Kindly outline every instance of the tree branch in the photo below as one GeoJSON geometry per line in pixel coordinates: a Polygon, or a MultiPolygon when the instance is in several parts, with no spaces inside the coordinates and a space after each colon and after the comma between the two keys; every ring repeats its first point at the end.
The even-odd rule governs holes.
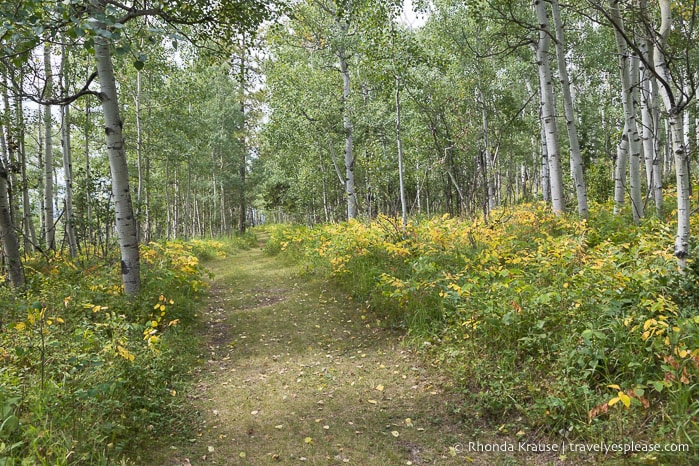
{"type": "Polygon", "coordinates": [[[97,71],[94,71],[87,79],[85,85],[76,93],[62,98],[52,99],[43,99],[35,96],[35,95],[26,93],[21,91],[21,96],[41,105],[67,105],[75,101],[79,98],[85,95],[93,95],[97,97],[101,100],[102,96],[100,92],[90,90],[89,87],[97,76],[97,71]]]}

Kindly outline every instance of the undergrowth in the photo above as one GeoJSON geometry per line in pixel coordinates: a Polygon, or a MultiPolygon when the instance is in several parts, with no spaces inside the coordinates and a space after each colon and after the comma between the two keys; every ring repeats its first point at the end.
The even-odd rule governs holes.
{"type": "Polygon", "coordinates": [[[634,226],[600,208],[588,221],[554,216],[544,205],[532,204],[495,212],[488,223],[441,217],[410,223],[404,232],[393,218],[312,227],[279,225],[272,233],[268,248],[270,253],[283,252],[305,263],[309,269],[326,273],[357,298],[365,301],[395,325],[404,326],[423,349],[455,378],[482,416],[498,424],[512,418],[523,419],[538,436],[611,443],[684,444],[690,452],[635,452],[634,459],[689,464],[699,460],[697,418],[699,411],[699,267],[694,261],[682,275],[669,248],[673,241],[673,225],[651,217],[634,226]]]}
{"type": "Polygon", "coordinates": [[[224,255],[233,248],[246,247],[255,239],[248,235],[242,239],[215,241],[167,241],[140,246],[142,290],[138,297],[130,298],[123,293],[117,257],[79,257],[71,259],[58,254],[32,257],[24,263],[28,286],[22,294],[0,286],[0,461],[0,465],[48,464],[128,464],[151,440],[187,432],[187,420],[183,417],[181,387],[196,359],[198,350],[194,334],[195,304],[206,288],[205,275],[200,259],[224,255]]]}

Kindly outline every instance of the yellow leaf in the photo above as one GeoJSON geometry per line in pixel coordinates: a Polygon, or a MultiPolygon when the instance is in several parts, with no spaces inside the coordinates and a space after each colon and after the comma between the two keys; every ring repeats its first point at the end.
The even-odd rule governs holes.
{"type": "Polygon", "coordinates": [[[310,437],[306,437],[304,440],[305,443],[311,445],[314,443],[312,438],[310,437]]]}
{"type": "Polygon", "coordinates": [[[246,456],[246,452],[240,452],[239,455],[240,458],[246,458],[247,454],[246,456]]]}
{"type": "Polygon", "coordinates": [[[375,400],[370,399],[369,401],[368,399],[368,403],[372,404],[376,404],[379,403],[375,400]]]}
{"type": "Polygon", "coordinates": [[[135,357],[134,355],[121,345],[117,345],[117,350],[120,356],[129,361],[134,361],[135,357]]]}
{"type": "Polygon", "coordinates": [[[609,387],[608,388],[616,389],[616,390],[620,391],[621,389],[619,385],[615,384],[611,384],[607,386],[609,387]]]}
{"type": "Polygon", "coordinates": [[[398,431],[392,431],[391,434],[393,437],[399,437],[399,435],[400,435],[398,431]]]}
{"type": "Polygon", "coordinates": [[[631,400],[630,397],[623,392],[619,390],[618,395],[619,398],[626,408],[629,408],[631,400]]]}
{"type": "Polygon", "coordinates": [[[66,322],[60,317],[56,317],[56,319],[55,319],[57,323],[61,323],[62,324],[66,322]]]}
{"type": "Polygon", "coordinates": [[[405,421],[406,426],[409,427],[413,427],[413,423],[411,419],[412,418],[406,418],[405,421]]]}
{"type": "Polygon", "coordinates": [[[615,397],[611,399],[610,399],[608,403],[608,406],[613,406],[620,401],[620,399],[619,397],[615,397]]]}
{"type": "Polygon", "coordinates": [[[384,389],[384,387],[381,383],[374,388],[378,391],[383,391],[384,389]]]}

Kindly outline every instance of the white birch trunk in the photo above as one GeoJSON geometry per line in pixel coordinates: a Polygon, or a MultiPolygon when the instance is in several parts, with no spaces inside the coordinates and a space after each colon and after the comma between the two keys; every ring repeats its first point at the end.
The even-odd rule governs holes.
{"type": "MultiPolygon", "coordinates": [[[[687,157],[687,152],[685,151],[682,124],[681,106],[674,102],[671,90],[663,85],[658,88],[668,115],[669,130],[668,137],[671,141],[672,151],[674,158],[677,188],[677,232],[674,247],[674,254],[677,258],[679,267],[684,270],[690,251],[690,209],[689,194],[690,190],[687,157]]],[[[655,70],[661,79],[667,83],[671,82],[664,52],[671,26],[672,18],[671,4],[670,0],[658,0],[661,14],[661,22],[654,59],[655,70]]]]}
{"type": "MultiPolygon", "coordinates": [[[[95,55],[101,90],[100,94],[104,116],[104,126],[112,180],[112,188],[115,205],[115,223],[117,231],[121,255],[121,266],[122,280],[125,293],[129,295],[137,295],[140,290],[140,266],[137,224],[134,217],[129,181],[128,167],[122,132],[122,122],[120,116],[116,85],[109,40],[99,35],[95,35],[94,41],[95,55]]],[[[98,11],[104,13],[104,2],[100,0],[93,0],[92,3],[98,11]]],[[[104,28],[104,23],[99,26],[104,28]]]]}
{"type": "Polygon", "coordinates": [[[566,52],[565,47],[563,25],[561,17],[559,4],[558,0],[551,0],[552,11],[554,22],[556,41],[556,51],[558,67],[561,85],[567,132],[569,137],[571,174],[575,187],[579,215],[583,218],[587,218],[588,214],[588,207],[586,191],[586,186],[584,178],[582,157],[580,149],[575,120],[575,114],[570,80],[569,78],[565,56],[566,52]]]}
{"type": "MultiPolygon", "coordinates": [[[[75,227],[75,220],[73,210],[73,189],[72,166],[70,121],[70,106],[69,104],[61,106],[62,128],[62,139],[61,137],[65,186],[65,196],[64,200],[65,206],[64,218],[65,218],[66,237],[71,257],[76,257],[78,253],[77,242],[75,227]]],[[[65,44],[62,48],[62,66],[63,88],[65,94],[69,91],[69,61],[68,52],[65,44]]]]}
{"type": "Polygon", "coordinates": [[[484,167],[485,171],[484,176],[485,177],[488,213],[494,210],[497,204],[495,184],[494,181],[494,172],[495,172],[493,160],[490,147],[489,132],[487,113],[485,102],[485,97],[481,89],[479,91],[479,95],[481,108],[482,124],[485,163],[484,167]]]}
{"type": "Polygon", "coordinates": [[[614,169],[614,181],[615,185],[614,190],[614,214],[617,215],[622,211],[625,199],[626,186],[625,182],[627,165],[628,165],[628,134],[627,125],[625,122],[621,140],[617,146],[616,161],[614,169]]]}
{"type": "MultiPolygon", "coordinates": [[[[45,234],[44,239],[46,248],[51,250],[55,249],[55,233],[53,187],[53,148],[52,139],[53,125],[51,111],[51,106],[47,105],[44,108],[44,138],[45,142],[44,149],[44,213],[45,224],[44,232],[45,234]]],[[[51,52],[50,47],[47,43],[44,47],[44,69],[46,82],[44,90],[44,99],[51,99],[53,83],[51,64],[51,52]]]]}
{"type": "MultiPolygon", "coordinates": [[[[634,95],[634,83],[638,74],[632,71],[637,67],[638,57],[631,57],[623,31],[623,24],[618,7],[618,0],[610,0],[610,15],[617,26],[614,30],[619,58],[619,66],[622,88],[622,102],[625,120],[625,131],[622,137],[626,137],[628,141],[619,143],[628,145],[629,164],[630,194],[634,222],[638,222],[643,216],[643,201],[641,192],[640,167],[641,146],[637,123],[636,109],[634,95]]],[[[615,190],[615,205],[623,204],[623,199],[617,199],[617,195],[621,194],[621,187],[617,186],[615,190]]],[[[621,181],[618,177],[616,183],[623,183],[625,167],[618,167],[617,176],[622,175],[621,181]]],[[[622,161],[619,157],[617,163],[622,161]]]]}
{"type": "Polygon", "coordinates": [[[402,226],[404,232],[407,227],[407,219],[408,213],[405,193],[403,167],[403,155],[401,129],[401,117],[400,94],[400,77],[396,75],[395,81],[396,83],[395,95],[396,113],[396,136],[399,176],[399,185],[401,206],[402,218],[402,226]]]}
{"type": "Polygon", "coordinates": [[[555,103],[552,84],[552,79],[549,61],[549,52],[551,36],[548,17],[544,0],[534,0],[533,5],[535,9],[539,27],[539,40],[535,51],[541,92],[541,114],[546,142],[552,206],[554,214],[559,215],[565,213],[565,202],[563,192],[562,172],[560,161],[560,150],[558,138],[558,130],[555,112],[555,103]]]}
{"type": "Polygon", "coordinates": [[[350,102],[351,82],[348,64],[343,52],[339,52],[338,55],[343,82],[342,106],[343,110],[343,125],[345,136],[345,148],[344,152],[345,166],[345,188],[347,199],[347,207],[348,219],[353,219],[357,217],[358,211],[358,207],[355,186],[355,175],[354,171],[355,159],[353,151],[353,126],[350,111],[350,102]]]}
{"type": "Polygon", "coordinates": [[[136,218],[139,225],[138,229],[140,238],[142,220],[143,195],[144,191],[144,180],[145,176],[143,170],[143,142],[142,119],[142,74],[140,70],[136,70],[136,81],[135,111],[136,134],[137,172],[138,179],[137,183],[136,218]]]}
{"type": "MultiPolygon", "coordinates": [[[[684,149],[688,155],[692,152],[691,141],[691,126],[690,107],[686,106],[683,112],[683,127],[684,145],[684,149]]],[[[683,96],[689,96],[689,92],[690,92],[688,84],[685,82],[683,89],[683,96]]]]}

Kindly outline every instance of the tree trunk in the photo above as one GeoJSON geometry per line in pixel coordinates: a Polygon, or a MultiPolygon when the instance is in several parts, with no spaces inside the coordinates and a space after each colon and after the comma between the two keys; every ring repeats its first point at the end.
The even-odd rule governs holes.
{"type": "MultiPolygon", "coordinates": [[[[687,259],[690,255],[690,212],[691,208],[689,199],[690,183],[688,169],[688,155],[685,150],[682,126],[682,107],[675,102],[669,86],[659,86],[663,102],[668,115],[669,130],[668,137],[671,141],[672,151],[674,157],[677,189],[677,232],[674,247],[674,254],[677,258],[680,269],[685,269],[687,259]]],[[[667,37],[670,31],[672,21],[671,0],[658,0],[661,14],[661,23],[654,58],[654,65],[659,77],[666,83],[673,83],[670,78],[664,53],[667,42],[667,37]]]]}
{"type": "Polygon", "coordinates": [[[402,223],[403,232],[407,227],[407,217],[408,215],[404,183],[403,152],[402,146],[401,123],[400,89],[400,77],[396,74],[395,81],[396,85],[395,92],[396,116],[396,137],[398,161],[400,199],[401,203],[402,223]]]}
{"type": "MultiPolygon", "coordinates": [[[[0,118],[2,121],[0,124],[0,141],[2,144],[2,152],[8,167],[16,167],[18,154],[20,147],[20,143],[18,137],[21,130],[18,125],[15,126],[12,121],[13,119],[12,110],[10,104],[8,88],[3,85],[3,97],[4,113],[0,118]]],[[[18,206],[16,200],[18,186],[15,174],[13,170],[9,170],[8,185],[11,218],[16,222],[18,210],[18,206]]],[[[5,72],[1,74],[4,85],[6,82],[5,72]]],[[[21,100],[17,104],[21,106],[21,100]]]]}
{"type": "MultiPolygon", "coordinates": [[[[654,111],[657,110],[655,104],[657,93],[657,83],[654,76],[645,64],[653,62],[654,49],[651,39],[641,40],[639,47],[644,60],[640,64],[641,122],[641,135],[646,174],[647,189],[648,193],[653,193],[656,216],[662,216],[662,189],[656,190],[656,186],[662,188],[662,180],[656,177],[655,167],[658,155],[656,151],[656,140],[658,136],[658,130],[655,126],[655,120],[654,111]]],[[[639,2],[643,17],[647,12],[647,0],[642,0],[639,2]]]]}
{"type": "Polygon", "coordinates": [[[486,185],[487,207],[487,212],[486,216],[493,210],[494,210],[497,204],[495,184],[494,180],[495,164],[491,152],[486,104],[485,97],[481,89],[479,89],[480,100],[483,137],[483,143],[484,147],[483,154],[485,159],[485,163],[483,167],[484,171],[484,181],[486,185]]]}
{"type": "MultiPolygon", "coordinates": [[[[76,257],[78,253],[76,233],[75,230],[75,220],[73,210],[73,189],[72,166],[71,140],[70,135],[71,130],[70,125],[70,105],[64,105],[61,107],[62,125],[62,136],[61,140],[62,144],[64,176],[65,180],[65,210],[64,215],[67,240],[71,257],[76,257]]],[[[69,78],[69,57],[65,44],[62,48],[62,65],[63,87],[64,94],[68,92],[70,83],[69,78]]]]}
{"type": "Polygon", "coordinates": [[[15,97],[16,113],[18,128],[16,137],[17,141],[20,160],[20,175],[22,187],[22,223],[24,239],[24,252],[27,253],[34,251],[37,240],[36,231],[31,213],[31,206],[29,194],[29,185],[27,173],[27,160],[25,146],[24,112],[21,100],[18,96],[15,97]]]}
{"type": "Polygon", "coordinates": [[[586,186],[584,178],[582,157],[580,149],[575,121],[575,115],[570,81],[565,57],[566,53],[564,39],[564,33],[559,4],[558,0],[551,0],[552,11],[554,22],[556,41],[556,51],[558,67],[561,85],[567,132],[569,137],[571,174],[575,185],[578,209],[579,215],[583,218],[587,218],[588,214],[588,207],[586,191],[586,186]]]}
{"type": "MultiPolygon", "coordinates": [[[[53,174],[53,146],[52,142],[53,124],[50,105],[44,106],[44,139],[45,143],[44,148],[44,220],[44,238],[45,247],[50,250],[55,250],[55,236],[53,174]]],[[[52,96],[52,87],[53,82],[51,64],[51,52],[50,47],[47,43],[44,47],[44,68],[46,83],[44,90],[44,98],[49,100],[52,96]]]]}
{"type": "Polygon", "coordinates": [[[347,198],[347,209],[348,219],[353,219],[357,217],[358,212],[358,208],[355,187],[355,175],[354,171],[355,159],[353,151],[353,125],[351,119],[350,104],[350,100],[351,83],[348,64],[343,52],[339,52],[338,55],[343,82],[342,108],[343,110],[343,124],[345,140],[345,190],[347,198]]]}
{"type": "Polygon", "coordinates": [[[240,143],[241,148],[239,172],[240,183],[240,187],[238,203],[238,216],[237,229],[239,233],[244,233],[246,229],[247,214],[246,195],[247,148],[246,133],[246,114],[245,93],[247,78],[247,69],[246,56],[247,52],[246,37],[243,33],[241,40],[241,61],[239,77],[239,105],[241,114],[240,143]]]}
{"type": "Polygon", "coordinates": [[[136,137],[137,171],[138,180],[137,183],[136,216],[138,226],[137,230],[139,234],[139,240],[143,237],[142,233],[143,229],[143,218],[142,214],[144,191],[143,149],[142,109],[142,74],[140,70],[136,70],[136,81],[135,109],[136,137]]]}
{"type": "Polygon", "coordinates": [[[85,126],[84,130],[85,140],[84,152],[85,164],[85,211],[87,227],[86,231],[88,244],[92,244],[94,241],[93,226],[92,189],[92,183],[90,157],[90,139],[91,135],[90,128],[90,117],[91,113],[89,104],[85,101],[85,126]]]}
{"type": "Polygon", "coordinates": [[[535,50],[541,93],[541,106],[542,112],[541,116],[545,133],[549,170],[552,207],[556,216],[565,213],[565,203],[563,191],[562,173],[560,161],[560,150],[558,138],[558,130],[555,112],[555,104],[549,60],[549,52],[551,36],[548,17],[544,0],[534,0],[533,4],[535,9],[539,27],[539,39],[535,50]]]}
{"type": "MultiPolygon", "coordinates": [[[[101,90],[100,94],[104,116],[104,125],[110,166],[115,207],[115,219],[121,255],[121,267],[122,279],[125,293],[129,295],[137,295],[140,290],[140,266],[137,224],[134,217],[129,181],[128,167],[122,132],[122,122],[120,116],[118,98],[110,48],[110,42],[103,36],[95,35],[94,44],[98,75],[100,80],[101,90]]],[[[102,0],[93,0],[92,4],[96,6],[96,14],[104,14],[105,5],[102,0]]],[[[104,24],[100,24],[101,28],[105,28],[104,24]]]]}
{"type": "MultiPolygon", "coordinates": [[[[9,173],[5,165],[4,161],[0,158],[0,242],[2,246],[2,250],[6,260],[7,273],[8,281],[13,288],[22,288],[24,283],[18,237],[15,231],[10,211],[10,202],[8,188],[8,177],[9,173]]],[[[0,315],[1,321],[2,315],[0,315]]]]}
{"type": "MultiPolygon", "coordinates": [[[[632,56],[626,42],[622,19],[618,7],[618,0],[610,0],[610,16],[617,25],[614,29],[619,59],[619,68],[622,87],[622,102],[625,119],[624,134],[621,138],[626,137],[627,141],[620,144],[628,144],[630,191],[633,219],[636,224],[643,216],[643,201],[641,193],[640,170],[640,156],[641,148],[636,115],[635,88],[634,84],[638,73],[632,72],[638,67],[638,56],[632,56]]],[[[625,167],[620,167],[616,174],[625,176],[625,167]]],[[[618,187],[616,193],[620,195],[622,187],[618,187]]],[[[616,183],[623,183],[623,178],[616,183]]],[[[616,161],[621,163],[621,158],[616,161]]]]}
{"type": "Polygon", "coordinates": [[[614,215],[618,214],[622,211],[625,199],[626,185],[625,181],[628,162],[628,133],[626,124],[625,123],[621,140],[618,145],[614,170],[614,179],[615,183],[614,198],[614,215]]]}

